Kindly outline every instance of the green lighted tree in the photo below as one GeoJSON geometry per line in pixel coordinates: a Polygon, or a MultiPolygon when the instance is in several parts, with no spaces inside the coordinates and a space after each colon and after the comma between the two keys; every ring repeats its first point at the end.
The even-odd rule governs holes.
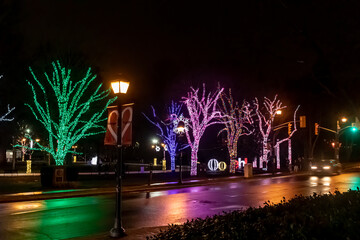
{"type": "Polygon", "coordinates": [[[35,81],[37,88],[29,81],[27,81],[32,90],[34,101],[32,105],[26,104],[31,110],[36,119],[41,123],[48,133],[48,146],[37,143],[32,149],[45,151],[51,154],[55,160],[56,165],[63,165],[67,153],[72,153],[71,149],[81,138],[105,132],[105,127],[100,123],[106,120],[103,116],[108,106],[115,101],[116,98],[105,100],[105,106],[101,107],[100,111],[94,111],[94,105],[108,97],[110,89],[101,92],[101,83],[94,91],[88,88],[97,76],[91,72],[91,68],[88,69],[84,77],[77,81],[71,81],[71,70],[61,66],[60,61],[52,62],[52,74],[44,73],[43,82],[47,83],[47,88],[38,78],[31,68],[29,68],[32,76],[35,81]]]}

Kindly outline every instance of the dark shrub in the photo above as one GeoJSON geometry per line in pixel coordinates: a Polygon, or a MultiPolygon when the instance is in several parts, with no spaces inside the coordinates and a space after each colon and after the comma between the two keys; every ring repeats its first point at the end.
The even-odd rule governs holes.
{"type": "Polygon", "coordinates": [[[264,207],[256,208],[250,208],[244,211],[236,211],[202,219],[197,219],[189,221],[181,225],[170,225],[167,230],[163,231],[156,235],[146,238],[151,240],[166,239],[172,239],[176,240],[189,239],[285,239],[360,239],[360,192],[358,188],[357,192],[350,190],[345,193],[334,192],[334,194],[322,195],[315,194],[307,197],[302,196],[298,196],[288,201],[283,200],[278,204],[273,204],[266,202],[264,207]]]}

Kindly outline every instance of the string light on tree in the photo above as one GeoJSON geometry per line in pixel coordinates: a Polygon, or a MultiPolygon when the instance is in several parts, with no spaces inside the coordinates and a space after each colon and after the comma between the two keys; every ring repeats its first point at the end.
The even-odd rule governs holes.
{"type": "Polygon", "coordinates": [[[189,145],[180,145],[177,140],[176,134],[173,129],[176,128],[178,123],[178,116],[183,117],[181,113],[182,104],[179,104],[173,101],[172,101],[170,106],[167,108],[167,112],[168,118],[164,121],[157,117],[155,110],[153,106],[151,106],[152,110],[152,120],[143,113],[147,120],[151,123],[158,128],[159,131],[158,136],[160,136],[165,144],[170,156],[171,166],[171,170],[175,172],[175,163],[176,153],[185,148],[189,145]]]}
{"type": "Polygon", "coordinates": [[[268,156],[270,152],[270,148],[268,146],[268,142],[269,136],[272,130],[272,127],[276,114],[279,114],[282,109],[286,108],[286,106],[283,106],[281,101],[277,99],[277,95],[276,94],[273,100],[271,100],[265,96],[263,104],[265,108],[265,110],[260,109],[259,102],[257,98],[256,97],[254,103],[255,107],[255,111],[258,121],[258,125],[262,139],[261,138],[262,146],[262,153],[260,157],[260,163],[259,168],[263,168],[265,162],[267,167],[268,160],[268,156]]]}
{"type": "Polygon", "coordinates": [[[223,91],[220,96],[221,104],[219,104],[219,108],[224,117],[220,119],[225,126],[226,127],[219,131],[218,136],[223,132],[226,132],[227,142],[227,146],[230,158],[230,173],[235,173],[236,166],[237,162],[237,151],[238,141],[241,136],[246,135],[251,135],[254,131],[252,126],[253,122],[251,115],[252,111],[248,102],[244,101],[241,107],[239,106],[238,102],[234,102],[231,92],[230,88],[228,97],[223,91]]]}
{"type": "Polygon", "coordinates": [[[195,89],[191,87],[190,91],[188,92],[187,97],[183,97],[184,102],[187,108],[190,120],[189,124],[192,130],[190,136],[190,131],[185,131],[187,137],[188,143],[191,149],[191,168],[190,175],[193,176],[197,175],[197,152],[198,154],[200,140],[204,133],[206,128],[212,125],[217,124],[222,124],[222,121],[217,120],[224,117],[220,111],[216,108],[218,100],[224,88],[218,88],[213,95],[210,91],[207,95],[205,88],[205,84],[203,84],[203,90],[200,96],[199,89],[195,89]]]}
{"type": "Polygon", "coordinates": [[[173,131],[177,134],[179,134],[185,132],[189,130],[189,119],[184,117],[182,113],[179,117],[175,118],[173,122],[174,126],[174,127],[173,131]],[[183,122],[183,129],[178,127],[180,122],[183,122]]]}
{"type": "MultiPolygon", "coordinates": [[[[299,105],[294,112],[293,119],[293,123],[289,123],[290,126],[290,124],[294,126],[295,127],[291,130],[292,129],[288,129],[288,137],[284,138],[285,139],[279,140],[277,141],[274,147],[278,152],[280,149],[280,144],[286,141],[288,141],[288,156],[289,164],[293,163],[292,162],[292,157],[291,142],[291,138],[296,131],[297,131],[296,120],[296,116],[297,112],[300,107],[299,105]]],[[[277,156],[277,169],[280,169],[280,157],[277,156]]]]}
{"type": "Polygon", "coordinates": [[[37,143],[37,147],[32,150],[42,150],[51,154],[55,160],[56,165],[63,165],[65,158],[68,153],[72,153],[71,148],[81,139],[93,135],[105,132],[105,128],[102,123],[107,120],[103,116],[109,105],[114,102],[116,98],[106,100],[111,90],[101,91],[102,83],[94,89],[88,89],[97,76],[91,72],[91,68],[88,69],[84,77],[77,81],[73,81],[71,75],[71,70],[62,66],[58,60],[52,63],[52,71],[50,74],[46,72],[43,74],[45,79],[41,81],[30,67],[30,72],[36,84],[35,85],[31,82],[27,81],[33,93],[33,104],[26,104],[31,110],[35,117],[47,131],[49,141],[47,146],[37,143]],[[94,111],[94,105],[104,101],[99,111],[94,111]]]}

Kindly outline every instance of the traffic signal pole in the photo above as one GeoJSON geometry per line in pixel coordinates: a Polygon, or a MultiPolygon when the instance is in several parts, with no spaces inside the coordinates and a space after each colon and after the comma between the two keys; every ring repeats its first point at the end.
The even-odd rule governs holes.
{"type": "MultiPolygon", "coordinates": [[[[338,162],[339,160],[339,155],[340,145],[339,138],[343,130],[347,129],[348,128],[353,126],[347,126],[343,128],[340,128],[340,125],[339,120],[337,120],[336,125],[336,130],[332,130],[332,129],[325,128],[321,126],[317,123],[315,123],[315,130],[317,129],[316,128],[325,130],[331,132],[335,134],[335,141],[334,152],[335,158],[338,162]]],[[[316,134],[316,130],[315,133],[315,135],[317,135],[319,134],[316,134]]]]}

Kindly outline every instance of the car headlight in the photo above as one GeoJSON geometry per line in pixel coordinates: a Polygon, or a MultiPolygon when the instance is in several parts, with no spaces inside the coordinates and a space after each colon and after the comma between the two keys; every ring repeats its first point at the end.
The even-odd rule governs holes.
{"type": "Polygon", "coordinates": [[[317,169],[317,166],[311,166],[311,169],[317,169]]]}
{"type": "Polygon", "coordinates": [[[323,166],[323,169],[330,169],[330,166],[323,166]]]}

